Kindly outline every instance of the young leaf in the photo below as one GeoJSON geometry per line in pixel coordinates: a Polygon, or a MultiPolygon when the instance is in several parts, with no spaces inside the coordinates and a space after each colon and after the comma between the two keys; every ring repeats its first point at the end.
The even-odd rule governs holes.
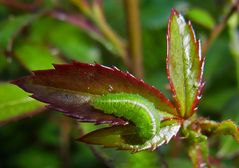
{"type": "Polygon", "coordinates": [[[67,115],[81,121],[93,122],[97,124],[108,123],[116,126],[95,131],[81,138],[82,141],[93,144],[101,144],[108,147],[115,147],[121,149],[136,151],[145,150],[150,148],[153,150],[157,147],[169,141],[172,137],[176,135],[180,127],[181,123],[174,119],[174,115],[170,114],[174,109],[172,105],[159,91],[131,75],[123,72],[115,68],[109,68],[98,64],[94,65],[79,63],[76,62],[72,64],[58,65],[54,65],[55,69],[47,70],[34,71],[34,75],[28,76],[12,82],[28,92],[33,93],[32,97],[43,102],[48,103],[51,108],[64,112],[67,115]],[[169,120],[169,123],[160,128],[161,121],[169,120]],[[134,124],[133,127],[129,122],[134,124]]]}
{"type": "Polygon", "coordinates": [[[114,147],[118,149],[125,150],[130,150],[133,152],[138,152],[140,151],[149,149],[154,150],[158,147],[164,144],[167,144],[178,132],[181,126],[181,125],[177,120],[173,120],[169,123],[165,122],[157,132],[154,136],[145,142],[142,141],[139,136],[137,132],[137,128],[133,125],[120,126],[116,126],[112,127],[99,129],[95,131],[89,133],[80,138],[79,140],[86,143],[98,145],[102,145],[105,147],[114,147]]]}
{"type": "Polygon", "coordinates": [[[0,124],[5,123],[12,120],[16,120],[24,117],[31,116],[36,113],[42,111],[43,109],[44,104],[37,101],[29,97],[29,95],[18,88],[12,85],[5,83],[1,83],[0,86],[0,124]]]}
{"type": "Polygon", "coordinates": [[[123,72],[114,67],[112,68],[107,67],[97,64],[87,64],[75,62],[71,64],[59,65],[54,65],[55,69],[48,70],[34,71],[34,75],[28,76],[12,82],[22,88],[28,92],[33,93],[33,97],[39,100],[50,104],[52,107],[60,109],[65,112],[69,112],[69,106],[71,112],[78,111],[83,111],[78,107],[88,103],[91,98],[97,96],[109,93],[119,93],[121,92],[138,94],[152,102],[158,110],[176,115],[176,111],[174,107],[170,101],[162,95],[162,93],[155,88],[147,84],[128,73],[123,72]]]}
{"type": "Polygon", "coordinates": [[[184,19],[179,13],[172,9],[171,14],[168,25],[167,42],[167,71],[171,89],[173,93],[173,96],[177,104],[178,108],[180,112],[180,116],[188,118],[192,115],[195,110],[201,96],[201,92],[203,87],[202,77],[204,60],[201,55],[200,41],[196,40],[191,23],[190,22],[187,24],[184,19]]]}
{"type": "MultiPolygon", "coordinates": [[[[106,148],[102,148],[101,146],[94,146],[96,145],[89,147],[106,163],[109,167],[119,168],[132,167],[140,167],[138,168],[144,167],[157,168],[162,164],[162,160],[163,158],[158,155],[158,152],[144,151],[132,154],[133,153],[122,151],[124,150],[118,150],[106,148]]],[[[100,127],[100,126],[93,125],[88,123],[81,123],[80,126],[83,132],[89,132],[94,130],[100,127]]]]}
{"type": "Polygon", "coordinates": [[[172,136],[176,135],[181,125],[177,121],[173,122],[173,116],[161,112],[156,109],[153,104],[144,98],[140,96],[135,94],[121,93],[115,93],[113,94],[107,94],[96,98],[91,101],[92,106],[103,111],[107,114],[111,114],[118,117],[123,117],[134,125],[119,126],[97,130],[88,134],[80,139],[81,141],[92,144],[104,145],[106,147],[114,147],[127,150],[138,151],[149,149],[153,150],[157,147],[165,143],[169,142],[172,136]],[[164,121],[164,126],[160,127],[161,125],[161,121],[164,121]],[[167,123],[167,119],[171,119],[169,123],[167,123]]]}

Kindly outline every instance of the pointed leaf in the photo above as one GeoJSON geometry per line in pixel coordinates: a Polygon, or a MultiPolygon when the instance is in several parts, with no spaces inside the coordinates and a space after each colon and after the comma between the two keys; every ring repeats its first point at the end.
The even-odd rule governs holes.
{"type": "Polygon", "coordinates": [[[31,116],[37,113],[42,111],[43,109],[44,104],[37,101],[29,97],[29,95],[18,88],[12,85],[5,83],[1,83],[0,86],[0,123],[6,123],[10,121],[15,120],[29,116],[31,116]]]}
{"type": "MultiPolygon", "coordinates": [[[[154,103],[159,110],[174,114],[176,113],[174,106],[170,102],[170,101],[163,96],[156,88],[150,86],[128,73],[124,73],[116,68],[111,68],[96,64],[87,64],[75,62],[71,64],[59,65],[54,65],[55,69],[48,70],[34,71],[34,75],[28,76],[18,80],[12,82],[17,85],[23,89],[28,92],[33,93],[33,97],[41,101],[48,103],[52,107],[56,109],[70,114],[77,113],[80,115],[82,113],[86,114],[85,110],[82,105],[88,104],[90,99],[96,96],[102,95],[108,93],[117,93],[121,92],[134,93],[141,95],[154,103]]],[[[86,121],[86,116],[82,118],[86,121]]],[[[114,124],[114,122],[109,121],[110,123],[114,124]]],[[[89,115],[94,113],[88,113],[89,115]]],[[[91,119],[94,117],[88,117],[91,119]]],[[[92,112],[92,108],[90,111],[92,112]]]]}
{"type": "MultiPolygon", "coordinates": [[[[99,129],[95,131],[89,133],[78,139],[82,142],[84,142],[90,144],[98,145],[102,145],[105,147],[116,147],[121,148],[122,145],[125,144],[127,139],[124,139],[123,136],[129,136],[133,137],[134,136],[132,135],[137,136],[136,129],[136,127],[132,125],[127,125],[125,126],[116,126],[99,129]]],[[[130,150],[130,148],[125,146],[124,150],[130,150]]],[[[137,142],[137,140],[136,138],[132,140],[137,142]]]]}
{"type": "MultiPolygon", "coordinates": [[[[24,80],[32,80],[31,77],[26,77],[19,80],[12,82],[20,86],[25,90],[31,93],[35,93],[30,97],[32,97],[43,102],[51,104],[47,106],[58,111],[64,112],[64,114],[70,117],[77,119],[78,121],[89,122],[93,122],[96,124],[102,124],[123,125],[127,124],[127,121],[125,121],[119,118],[106,114],[99,110],[92,108],[89,104],[90,99],[95,96],[90,94],[69,90],[55,87],[51,87],[50,85],[37,84],[26,83],[24,82],[28,82],[24,80]]],[[[36,76],[32,76],[34,81],[35,78],[37,80],[36,76]]],[[[60,83],[58,86],[61,87],[60,83]]],[[[44,82],[48,82],[46,81],[41,81],[44,82]]],[[[70,80],[69,83],[71,83],[70,80]]],[[[63,84],[62,87],[64,86],[63,84]]]]}
{"type": "MultiPolygon", "coordinates": [[[[158,154],[158,152],[144,151],[132,154],[132,153],[124,151],[125,150],[116,150],[112,148],[102,148],[101,146],[91,145],[90,147],[95,155],[99,157],[110,167],[120,168],[131,167],[143,167],[158,168],[162,163],[162,158],[158,154]]],[[[81,123],[80,126],[83,132],[89,132],[94,130],[102,126],[97,126],[87,123],[81,123]]]]}
{"type": "Polygon", "coordinates": [[[176,121],[171,120],[168,124],[167,120],[160,129],[155,136],[145,142],[141,139],[137,133],[137,128],[133,125],[120,126],[116,126],[112,127],[99,129],[95,131],[89,133],[81,137],[79,140],[86,143],[91,144],[98,145],[102,145],[105,147],[114,147],[118,149],[125,150],[130,150],[134,152],[138,152],[144,150],[150,149],[153,150],[160,146],[164,144],[167,144],[172,138],[174,136],[178,133],[181,124],[176,121]]]}
{"type": "Polygon", "coordinates": [[[180,111],[180,116],[186,117],[190,117],[194,112],[200,98],[203,85],[202,80],[202,73],[204,60],[201,56],[200,42],[196,40],[195,35],[193,31],[192,26],[190,22],[187,24],[182,16],[173,9],[172,8],[171,15],[169,21],[168,27],[167,42],[167,71],[171,89],[173,93],[173,96],[176,102],[178,107],[178,111],[180,111]]]}

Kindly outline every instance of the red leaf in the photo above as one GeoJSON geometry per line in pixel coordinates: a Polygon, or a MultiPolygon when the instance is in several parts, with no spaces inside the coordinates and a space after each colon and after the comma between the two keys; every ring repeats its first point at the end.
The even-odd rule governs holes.
{"type": "MultiPolygon", "coordinates": [[[[50,104],[54,108],[64,112],[70,116],[75,116],[79,113],[78,117],[85,121],[91,121],[95,116],[99,116],[99,111],[93,110],[92,108],[81,106],[88,103],[92,96],[102,95],[108,93],[116,93],[123,92],[139,94],[155,104],[156,107],[160,110],[176,115],[176,110],[170,101],[162,95],[162,93],[155,88],[134,77],[133,75],[120,71],[115,67],[111,68],[96,64],[87,64],[76,62],[71,63],[73,64],[54,65],[55,69],[34,71],[34,74],[12,82],[28,92],[33,93],[33,97],[39,100],[50,104]],[[91,112],[89,114],[85,111],[91,112]],[[88,116],[92,114],[92,117],[88,116]]],[[[122,120],[116,119],[118,123],[125,124],[122,120]]],[[[114,119],[106,115],[102,118],[114,119]]],[[[110,123],[114,124],[114,122],[107,121],[106,123],[110,123]]]]}

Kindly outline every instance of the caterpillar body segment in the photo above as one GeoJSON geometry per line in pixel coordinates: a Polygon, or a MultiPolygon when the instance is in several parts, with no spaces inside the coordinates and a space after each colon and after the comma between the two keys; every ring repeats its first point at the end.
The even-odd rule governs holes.
{"type": "Polygon", "coordinates": [[[129,121],[133,123],[136,126],[139,137],[144,141],[146,141],[154,136],[160,127],[160,119],[158,113],[158,111],[151,102],[141,96],[136,94],[121,93],[117,93],[113,94],[114,93],[110,94],[109,94],[101,96],[96,98],[91,101],[91,105],[95,108],[103,111],[107,114],[111,114],[115,116],[124,118],[129,121]]]}

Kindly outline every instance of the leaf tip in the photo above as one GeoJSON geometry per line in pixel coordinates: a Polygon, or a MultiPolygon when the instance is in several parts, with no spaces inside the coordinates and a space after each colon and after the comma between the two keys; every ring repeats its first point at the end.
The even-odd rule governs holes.
{"type": "Polygon", "coordinates": [[[29,77],[27,76],[25,77],[23,77],[9,82],[9,83],[17,86],[26,91],[27,89],[25,85],[27,80],[28,80],[29,77]]]}
{"type": "Polygon", "coordinates": [[[176,9],[172,8],[171,9],[171,16],[175,15],[178,16],[179,14],[179,13],[176,9]]]}

